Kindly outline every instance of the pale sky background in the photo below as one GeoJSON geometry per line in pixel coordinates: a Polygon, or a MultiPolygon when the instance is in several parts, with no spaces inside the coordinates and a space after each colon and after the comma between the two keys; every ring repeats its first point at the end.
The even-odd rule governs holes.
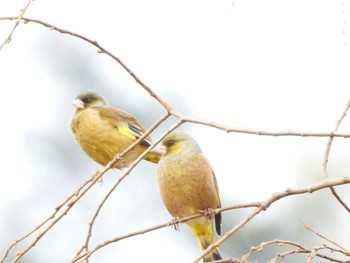
{"type": "MultiPolygon", "coordinates": [[[[183,113],[237,127],[264,130],[331,131],[350,96],[350,2],[345,0],[297,0],[237,1],[218,0],[80,1],[36,1],[31,4],[25,15],[83,35],[98,42],[128,65],[149,87],[177,110],[183,113]]],[[[86,156],[75,143],[68,126],[73,110],[71,103],[77,94],[90,88],[102,92],[111,104],[131,113],[148,127],[163,114],[163,110],[112,58],[96,52],[96,48],[81,40],[55,32],[36,24],[18,26],[11,42],[0,51],[0,85],[2,92],[0,111],[2,123],[0,156],[2,161],[0,192],[0,257],[9,244],[26,233],[50,214],[56,206],[75,190],[100,167],[86,156]]],[[[223,206],[254,201],[262,201],[287,187],[302,187],[319,182],[322,157],[328,138],[270,137],[229,133],[199,125],[187,124],[178,129],[189,133],[198,141],[217,174],[223,206]]],[[[223,257],[239,258],[253,246],[276,238],[299,242],[309,248],[321,245],[324,241],[301,227],[300,221],[349,249],[349,214],[337,203],[328,189],[313,194],[290,197],[279,201],[259,215],[221,247],[223,257]]],[[[171,217],[163,205],[158,192],[155,165],[143,162],[123,182],[104,207],[93,231],[91,248],[107,239],[169,221],[171,217]]],[[[187,226],[183,225],[180,232],[167,228],[112,244],[93,255],[90,262],[190,262],[199,255],[199,249],[187,226]]],[[[69,262],[85,240],[88,223],[101,199],[122,172],[116,170],[106,173],[103,185],[96,185],[59,224],[54,227],[21,262],[69,262]]],[[[333,178],[350,175],[350,139],[336,138],[332,147],[329,160],[329,175],[333,178]]],[[[0,17],[15,16],[28,1],[22,0],[0,0],[0,17]]],[[[242,210],[223,213],[223,232],[228,231],[246,216],[249,210],[242,210]]],[[[0,42],[4,41],[15,22],[0,21],[0,42]]],[[[272,246],[253,258],[266,263],[277,251],[272,246]]],[[[349,186],[336,188],[344,201],[350,206],[349,186]]],[[[347,116],[339,130],[350,133],[350,121],[347,116]]],[[[306,256],[286,258],[283,262],[306,262],[306,256]]],[[[154,139],[172,124],[168,121],[153,134],[154,139]]],[[[6,262],[14,258],[12,253],[6,262]]]]}

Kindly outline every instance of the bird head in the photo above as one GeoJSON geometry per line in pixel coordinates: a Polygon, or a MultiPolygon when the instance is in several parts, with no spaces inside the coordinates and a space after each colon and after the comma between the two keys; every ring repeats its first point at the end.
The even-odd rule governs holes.
{"type": "Polygon", "coordinates": [[[189,152],[187,153],[197,152],[201,152],[201,149],[198,143],[190,136],[184,133],[176,133],[171,135],[170,135],[163,140],[162,144],[165,146],[166,150],[165,156],[175,154],[184,153],[189,152]]]}
{"type": "Polygon", "coordinates": [[[73,106],[78,110],[90,107],[105,106],[107,105],[107,103],[103,96],[100,94],[96,92],[92,91],[87,91],[89,92],[85,92],[77,96],[77,98],[72,102],[73,106]]]}

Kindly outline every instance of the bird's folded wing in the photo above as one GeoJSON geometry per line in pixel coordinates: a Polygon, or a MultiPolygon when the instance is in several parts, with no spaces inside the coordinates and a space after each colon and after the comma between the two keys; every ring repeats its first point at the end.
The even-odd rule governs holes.
{"type": "MultiPolygon", "coordinates": [[[[97,109],[102,119],[118,130],[119,133],[135,141],[144,134],[146,130],[144,128],[133,116],[127,113],[112,107],[101,107],[97,109]]],[[[142,141],[141,144],[148,147],[151,145],[150,137],[148,137],[142,141]]]]}

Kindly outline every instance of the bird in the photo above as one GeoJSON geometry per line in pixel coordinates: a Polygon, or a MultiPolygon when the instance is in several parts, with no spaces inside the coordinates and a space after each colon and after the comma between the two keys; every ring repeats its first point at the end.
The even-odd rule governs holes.
{"type": "MultiPolygon", "coordinates": [[[[183,133],[176,133],[168,136],[162,142],[166,150],[158,165],[157,174],[160,194],[165,205],[170,214],[175,218],[179,218],[205,212],[209,214],[186,222],[196,237],[198,241],[201,251],[205,250],[208,246],[215,242],[212,220],[212,209],[220,208],[221,204],[216,177],[209,162],[202,152],[200,146],[190,135],[183,133]]],[[[218,249],[216,248],[203,257],[203,262],[207,262],[222,259],[218,249]]],[[[221,213],[215,214],[215,228],[218,235],[221,235],[221,213]]]]}
{"type": "MultiPolygon", "coordinates": [[[[145,133],[145,129],[133,116],[128,113],[109,105],[105,99],[100,93],[93,91],[87,91],[78,95],[72,104],[76,109],[70,122],[70,128],[74,135],[77,142],[86,154],[95,161],[103,166],[105,166],[118,155],[145,133]]],[[[122,169],[128,166],[151,145],[151,138],[148,137],[143,140],[134,148],[117,161],[112,168],[122,169]]],[[[160,148],[148,152],[144,159],[154,163],[158,162],[165,151],[160,148]]]]}

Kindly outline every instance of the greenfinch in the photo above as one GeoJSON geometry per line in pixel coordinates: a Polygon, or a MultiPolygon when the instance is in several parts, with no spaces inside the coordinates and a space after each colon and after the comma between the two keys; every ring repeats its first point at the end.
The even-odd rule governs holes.
{"type": "MultiPolygon", "coordinates": [[[[166,149],[166,152],[158,164],[158,181],[161,196],[166,207],[173,217],[184,217],[203,212],[211,212],[211,209],[215,209],[221,207],[217,183],[214,173],[207,159],[203,154],[199,145],[193,138],[186,134],[182,133],[176,133],[167,137],[162,142],[166,149]]],[[[186,222],[196,237],[202,251],[215,241],[212,224],[212,217],[203,216],[186,222]]],[[[204,262],[222,259],[218,249],[214,249],[202,258],[204,262]]],[[[215,214],[215,225],[216,231],[220,236],[221,228],[221,213],[215,214]]]]}
{"type": "MultiPolygon", "coordinates": [[[[96,92],[89,91],[79,95],[73,102],[73,105],[76,109],[70,123],[70,126],[76,140],[84,152],[96,162],[104,166],[108,164],[115,156],[123,151],[145,133],[144,127],[131,115],[116,108],[109,106],[103,96],[96,92]]],[[[114,164],[114,168],[121,169],[128,166],[132,162],[151,145],[151,139],[148,137],[143,140],[134,148],[121,158],[122,159],[114,164]]],[[[157,164],[164,151],[156,150],[148,153],[143,159],[157,164]]]]}

